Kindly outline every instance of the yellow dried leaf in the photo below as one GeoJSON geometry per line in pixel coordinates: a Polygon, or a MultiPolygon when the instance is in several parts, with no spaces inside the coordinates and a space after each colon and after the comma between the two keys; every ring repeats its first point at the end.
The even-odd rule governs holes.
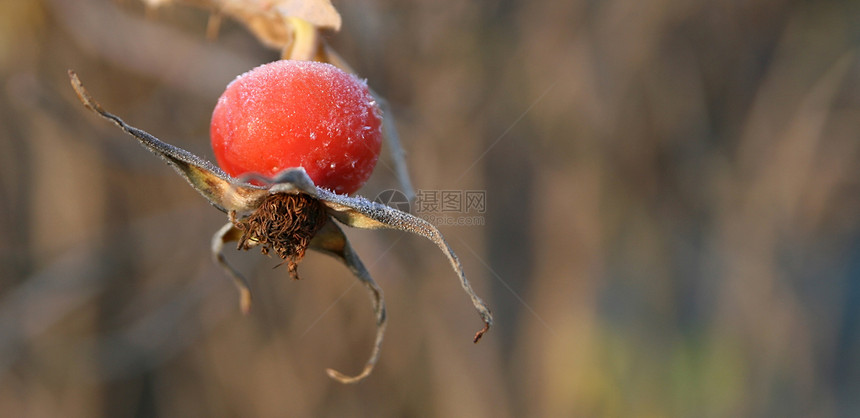
{"type": "Polygon", "coordinates": [[[341,28],[341,17],[329,0],[149,0],[141,0],[150,7],[159,7],[171,2],[191,5],[209,10],[215,13],[231,17],[245,25],[261,42],[270,47],[278,49],[282,49],[291,43],[293,39],[293,27],[292,20],[300,19],[319,29],[337,31],[341,28]]]}

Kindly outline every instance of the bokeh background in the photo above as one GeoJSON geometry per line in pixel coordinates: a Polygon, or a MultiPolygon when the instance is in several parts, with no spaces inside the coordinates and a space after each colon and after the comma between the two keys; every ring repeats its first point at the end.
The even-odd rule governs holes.
{"type": "MultiPolygon", "coordinates": [[[[310,253],[299,268],[303,281],[291,281],[275,259],[230,250],[227,257],[251,277],[258,303],[250,316],[240,315],[233,285],[209,259],[210,235],[226,221],[168,167],[114,127],[85,111],[70,89],[65,70],[75,68],[94,96],[109,110],[166,141],[208,157],[209,112],[228,81],[240,73],[278,57],[235,22],[225,21],[216,40],[206,41],[207,11],[168,2],[154,10],[134,0],[5,0],[0,3],[0,408],[4,416],[548,416],[858,416],[860,405],[860,2],[783,0],[443,1],[339,0],[344,29],[327,39],[371,86],[390,100],[417,189],[487,191],[485,225],[441,227],[476,287],[496,313],[496,326],[477,346],[470,339],[481,324],[443,256],[425,239],[391,231],[347,231],[356,249],[386,293],[391,321],[378,368],[363,384],[344,386],[327,378],[325,367],[357,373],[370,350],[374,320],[365,291],[338,262],[310,253]]],[[[385,158],[361,193],[370,196],[398,186],[385,158]]]]}

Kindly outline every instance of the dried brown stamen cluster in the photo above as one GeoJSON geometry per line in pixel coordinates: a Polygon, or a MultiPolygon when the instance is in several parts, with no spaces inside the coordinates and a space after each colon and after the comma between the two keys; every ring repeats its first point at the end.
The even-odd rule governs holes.
{"type": "Polygon", "coordinates": [[[244,250],[259,246],[263,254],[268,254],[271,249],[287,264],[290,275],[293,279],[299,279],[297,272],[297,263],[302,259],[311,240],[317,232],[325,223],[327,219],[325,208],[320,201],[304,194],[270,194],[251,215],[239,221],[231,215],[231,222],[243,233],[238,241],[237,249],[244,250]]]}

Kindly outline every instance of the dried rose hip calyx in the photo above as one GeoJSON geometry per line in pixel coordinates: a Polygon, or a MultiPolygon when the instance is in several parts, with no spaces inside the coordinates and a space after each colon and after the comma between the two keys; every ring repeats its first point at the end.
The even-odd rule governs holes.
{"type": "Polygon", "coordinates": [[[228,214],[230,221],[218,230],[212,240],[213,257],[233,279],[240,293],[240,306],[244,312],[251,307],[251,292],[247,280],[226,262],[222,252],[224,243],[238,241],[242,249],[260,246],[264,252],[273,251],[290,263],[291,275],[295,270],[295,265],[306,247],[329,255],[344,263],[368,291],[372,301],[377,327],[374,347],[362,371],[354,376],[348,376],[331,369],[327,370],[329,376],[343,383],[354,383],[369,375],[378,359],[386,325],[386,313],[382,292],[351,247],[338,224],[367,229],[389,228],[414,233],[429,239],[443,252],[457,275],[460,283],[483,321],[483,326],[474,336],[475,343],[492,326],[493,318],[488,308],[472,289],[457,257],[437,229],[426,221],[408,213],[357,196],[351,197],[316,185],[304,167],[285,168],[271,177],[250,172],[235,179],[211,163],[184,150],[165,143],[148,133],[127,124],[118,117],[104,110],[86,91],[73,71],[69,71],[72,86],[85,106],[115,124],[138,140],[140,144],[167,162],[216,208],[228,214]]]}
{"type": "Polygon", "coordinates": [[[298,279],[297,266],[314,236],[325,223],[327,219],[324,204],[304,194],[271,194],[261,203],[257,209],[244,219],[239,220],[232,216],[230,221],[243,234],[238,240],[237,248],[247,250],[259,245],[263,254],[268,254],[272,249],[287,265],[292,279],[298,279]]]}

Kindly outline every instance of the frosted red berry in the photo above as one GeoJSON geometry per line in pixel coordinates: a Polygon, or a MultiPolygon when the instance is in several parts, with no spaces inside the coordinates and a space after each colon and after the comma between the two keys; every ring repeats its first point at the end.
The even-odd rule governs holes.
{"type": "Polygon", "coordinates": [[[256,173],[271,177],[287,168],[303,167],[316,185],[343,194],[352,194],[362,186],[370,176],[377,161],[381,146],[381,113],[365,82],[329,64],[309,61],[282,60],[260,66],[240,76],[230,83],[218,101],[212,116],[210,135],[215,157],[221,167],[227,174],[236,177],[246,173],[256,173]]]}

